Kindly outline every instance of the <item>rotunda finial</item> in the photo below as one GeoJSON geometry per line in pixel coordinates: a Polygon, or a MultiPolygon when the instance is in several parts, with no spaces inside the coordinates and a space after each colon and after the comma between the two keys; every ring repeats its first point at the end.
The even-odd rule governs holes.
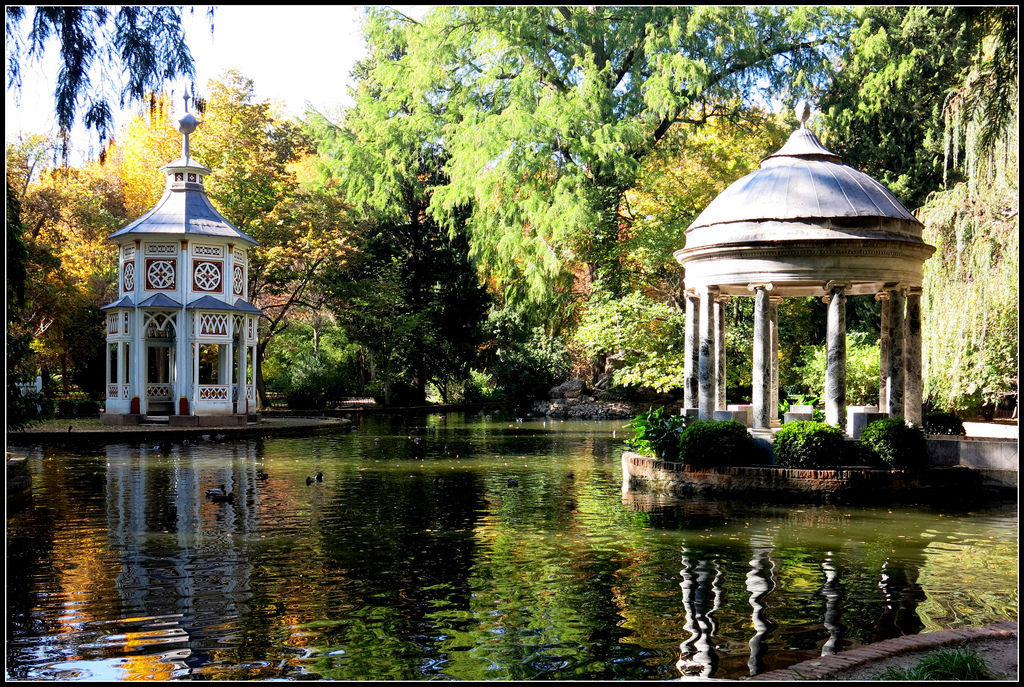
{"type": "Polygon", "coordinates": [[[806,122],[809,118],[811,113],[810,105],[804,100],[800,100],[795,107],[795,113],[797,118],[801,125],[800,129],[806,128],[806,122]]]}

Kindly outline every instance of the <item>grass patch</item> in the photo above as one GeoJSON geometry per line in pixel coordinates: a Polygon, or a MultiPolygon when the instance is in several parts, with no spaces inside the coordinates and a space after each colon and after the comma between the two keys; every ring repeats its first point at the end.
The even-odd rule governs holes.
{"type": "Polygon", "coordinates": [[[73,426],[73,431],[108,429],[101,422],[99,418],[67,418],[63,419],[50,419],[45,421],[34,423],[24,428],[27,431],[40,431],[67,432],[69,426],[73,426]]]}
{"type": "Polygon", "coordinates": [[[990,679],[987,666],[974,649],[967,647],[950,649],[942,649],[926,654],[911,668],[890,668],[872,679],[879,680],[929,681],[940,680],[977,680],[990,679]]]}

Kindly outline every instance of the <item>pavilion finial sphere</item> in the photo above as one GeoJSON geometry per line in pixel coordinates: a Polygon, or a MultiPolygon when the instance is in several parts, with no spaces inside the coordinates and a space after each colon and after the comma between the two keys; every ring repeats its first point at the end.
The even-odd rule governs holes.
{"type": "Polygon", "coordinates": [[[809,103],[801,99],[797,104],[795,108],[795,113],[797,118],[801,125],[801,128],[806,128],[806,121],[810,118],[811,110],[809,103]]]}
{"type": "Polygon", "coordinates": [[[201,122],[194,117],[191,113],[186,113],[183,117],[179,119],[177,128],[179,132],[186,136],[194,132],[195,130],[201,122]]]}

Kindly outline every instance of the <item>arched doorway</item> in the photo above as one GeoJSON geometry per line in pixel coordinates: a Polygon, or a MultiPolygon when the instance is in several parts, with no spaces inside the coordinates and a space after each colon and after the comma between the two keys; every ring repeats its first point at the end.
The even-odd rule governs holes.
{"type": "Polygon", "coordinates": [[[144,340],[145,352],[145,371],[146,415],[170,415],[174,413],[174,404],[176,384],[175,366],[176,354],[176,314],[159,312],[145,314],[144,340]]]}

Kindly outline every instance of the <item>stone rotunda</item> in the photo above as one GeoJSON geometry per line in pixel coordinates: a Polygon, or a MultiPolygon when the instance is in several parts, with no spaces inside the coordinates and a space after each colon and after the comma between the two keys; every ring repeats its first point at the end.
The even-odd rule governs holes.
{"type": "Polygon", "coordinates": [[[257,242],[223,218],[205,195],[203,180],[212,171],[190,157],[189,136],[201,122],[187,113],[177,123],[183,138],[181,157],[161,167],[168,177],[165,192],[154,208],[108,238],[118,245],[119,299],[103,307],[107,321],[107,399],[102,421],[107,424],[134,424],[145,418],[166,417],[170,425],[244,424],[255,411],[255,357],[257,319],[262,312],[247,301],[249,251],[257,242]]]}
{"type": "Polygon", "coordinates": [[[763,159],[759,169],[736,181],[711,202],[686,231],[686,246],[673,254],[685,271],[686,301],[686,377],[684,405],[704,420],[725,409],[725,349],[724,306],[732,298],[751,295],[755,300],[754,315],[752,429],[769,430],[778,406],[778,303],[785,297],[820,297],[828,304],[825,421],[845,429],[847,423],[846,384],[845,303],[847,295],[872,295],[882,301],[880,357],[879,412],[920,423],[922,398],[921,369],[921,291],[923,262],[936,250],[922,241],[922,224],[878,180],[841,163],[839,156],[825,148],[806,124],[811,109],[803,102],[796,109],[801,125],[779,151],[763,159]]]}

